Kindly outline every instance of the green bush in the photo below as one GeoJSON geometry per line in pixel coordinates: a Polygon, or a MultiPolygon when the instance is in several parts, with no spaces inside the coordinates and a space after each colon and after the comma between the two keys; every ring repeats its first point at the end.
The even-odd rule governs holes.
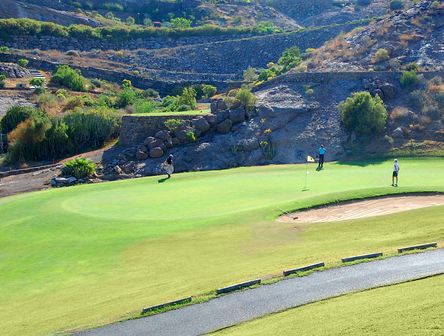
{"type": "Polygon", "coordinates": [[[190,130],[186,132],[186,138],[189,142],[193,142],[197,140],[197,138],[195,134],[192,130],[190,130]]]}
{"type": "Polygon", "coordinates": [[[31,107],[19,106],[13,106],[7,111],[5,116],[0,120],[1,133],[7,134],[14,130],[18,125],[33,115],[43,113],[43,111],[31,107]]]}
{"type": "Polygon", "coordinates": [[[96,171],[96,164],[88,159],[82,158],[76,158],[67,162],[66,162],[62,169],[62,176],[73,176],[78,179],[81,179],[93,176],[96,171]]]}
{"type": "Polygon", "coordinates": [[[204,95],[202,96],[205,98],[209,98],[213,96],[217,93],[217,88],[215,86],[211,85],[204,84],[202,90],[204,95]]]}
{"type": "Polygon", "coordinates": [[[282,68],[282,72],[286,72],[295,67],[299,65],[302,61],[301,53],[300,52],[299,48],[295,47],[292,47],[284,51],[282,55],[278,61],[278,63],[282,68]]]}
{"type": "Polygon", "coordinates": [[[44,156],[44,149],[42,144],[45,139],[45,134],[51,127],[51,121],[48,115],[42,111],[36,111],[26,119],[17,125],[8,135],[8,141],[9,143],[7,155],[7,161],[14,163],[19,162],[19,163],[31,160],[37,160],[44,156]]]}
{"type": "Polygon", "coordinates": [[[175,19],[171,19],[170,22],[173,28],[178,29],[183,29],[190,28],[191,26],[192,21],[188,19],[184,18],[173,18],[175,19]]]}
{"type": "Polygon", "coordinates": [[[68,127],[67,134],[72,143],[73,147],[76,152],[102,147],[106,141],[111,139],[117,136],[120,128],[120,116],[115,112],[111,110],[96,108],[98,109],[78,109],[63,116],[63,121],[68,127]]]}
{"type": "Polygon", "coordinates": [[[106,141],[118,135],[120,123],[120,117],[114,112],[102,109],[92,110],[78,110],[66,114],[61,117],[52,117],[42,110],[32,109],[27,111],[22,108],[15,108],[16,112],[10,112],[7,119],[2,121],[6,128],[13,129],[8,135],[9,147],[7,159],[10,163],[23,162],[37,160],[44,160],[55,159],[70,154],[76,154],[83,151],[103,146],[106,141]]]}
{"type": "Polygon", "coordinates": [[[375,61],[377,62],[381,62],[385,61],[389,59],[389,52],[385,49],[381,48],[377,50],[375,54],[375,61]]]}
{"type": "Polygon", "coordinates": [[[400,79],[400,83],[402,87],[406,89],[411,90],[420,84],[420,80],[418,76],[415,71],[404,71],[400,79]]]}
{"type": "Polygon", "coordinates": [[[154,101],[145,99],[137,99],[134,104],[134,112],[139,114],[140,113],[150,113],[155,111],[157,107],[157,105],[154,101]]]}
{"type": "Polygon", "coordinates": [[[247,112],[253,109],[255,105],[257,99],[256,97],[249,89],[245,88],[240,88],[242,89],[239,89],[236,95],[236,98],[244,108],[247,112]]]}
{"type": "Polygon", "coordinates": [[[26,59],[19,59],[17,63],[20,66],[26,68],[29,63],[30,62],[26,59]]]}
{"type": "Polygon", "coordinates": [[[116,107],[119,108],[124,108],[135,103],[136,99],[137,98],[136,93],[132,88],[128,87],[124,88],[122,92],[118,95],[116,103],[116,107]]]}
{"type": "Polygon", "coordinates": [[[67,65],[60,65],[53,74],[51,81],[52,83],[67,87],[68,88],[75,91],[86,91],[86,85],[87,81],[79,72],[73,69],[67,65]]]}
{"type": "Polygon", "coordinates": [[[346,129],[359,135],[367,135],[380,133],[385,129],[387,118],[387,111],[381,98],[377,95],[373,98],[368,91],[354,92],[351,97],[348,98],[343,102],[339,106],[341,118],[346,129]]]}
{"type": "Polygon", "coordinates": [[[191,109],[195,109],[197,105],[196,96],[196,91],[191,87],[186,87],[178,98],[177,103],[179,106],[184,105],[188,105],[191,109]]]}
{"type": "Polygon", "coordinates": [[[40,88],[44,86],[45,83],[45,79],[43,78],[35,77],[37,78],[32,78],[29,83],[31,84],[29,85],[36,87],[36,88],[40,88]]]}
{"type": "Polygon", "coordinates": [[[175,131],[180,127],[183,125],[183,121],[179,119],[169,119],[164,122],[165,127],[170,131],[174,132],[175,131]]]}

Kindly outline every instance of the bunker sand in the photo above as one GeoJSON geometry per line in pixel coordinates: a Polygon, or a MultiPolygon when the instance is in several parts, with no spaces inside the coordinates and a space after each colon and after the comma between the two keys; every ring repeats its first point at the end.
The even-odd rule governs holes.
{"type": "Polygon", "coordinates": [[[345,202],[341,204],[326,206],[309,210],[291,213],[283,215],[278,218],[279,222],[295,223],[299,222],[304,223],[313,223],[330,222],[347,220],[371,217],[397,213],[410,210],[434,206],[444,205],[444,195],[425,195],[423,196],[401,196],[385,197],[367,200],[352,202],[345,202]]]}

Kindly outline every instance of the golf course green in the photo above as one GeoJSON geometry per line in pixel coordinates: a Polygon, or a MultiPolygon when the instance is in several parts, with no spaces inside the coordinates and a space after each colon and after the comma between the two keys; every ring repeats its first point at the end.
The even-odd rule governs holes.
{"type": "Polygon", "coordinates": [[[314,165],[309,166],[308,191],[302,191],[306,174],[306,165],[267,166],[203,172],[177,174],[163,183],[159,183],[159,177],[152,177],[50,190],[0,199],[0,330],[7,335],[43,335],[95,326],[134,316],[144,307],[191,295],[202,295],[222,286],[263,276],[277,275],[284,269],[324,260],[330,266],[338,262],[340,257],[377,251],[392,253],[401,246],[432,241],[444,242],[444,206],[425,208],[384,216],[348,221],[317,224],[296,224],[280,223],[275,220],[282,212],[330,202],[396,193],[444,191],[444,158],[401,159],[399,188],[391,187],[392,161],[326,164],[324,171],[316,172],[314,165]]]}
{"type": "Polygon", "coordinates": [[[433,277],[343,296],[307,305],[275,314],[214,333],[213,335],[218,336],[299,335],[303,336],[320,335],[331,336],[335,335],[354,336],[376,335],[387,336],[397,335],[412,336],[438,336],[444,334],[444,308],[444,275],[433,277]]]}

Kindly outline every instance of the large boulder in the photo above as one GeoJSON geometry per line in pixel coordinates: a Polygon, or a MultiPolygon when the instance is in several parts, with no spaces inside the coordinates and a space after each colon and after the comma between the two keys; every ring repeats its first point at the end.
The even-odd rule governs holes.
{"type": "Polygon", "coordinates": [[[155,135],[155,138],[157,138],[163,141],[167,141],[165,142],[171,141],[171,137],[168,131],[164,130],[160,130],[162,131],[158,131],[155,135]]]}
{"type": "Polygon", "coordinates": [[[211,102],[210,107],[212,113],[216,113],[219,111],[227,109],[227,106],[223,99],[216,99],[211,102]]]}
{"type": "Polygon", "coordinates": [[[192,124],[196,131],[200,134],[205,132],[209,130],[211,126],[210,125],[205,118],[198,118],[192,120],[192,124]]]}
{"type": "Polygon", "coordinates": [[[212,126],[213,126],[217,124],[217,116],[213,114],[209,114],[204,117],[208,123],[212,126]]]}
{"type": "Polygon", "coordinates": [[[148,153],[145,151],[138,150],[136,153],[136,159],[139,160],[146,160],[148,157],[148,153]]]}
{"type": "Polygon", "coordinates": [[[234,123],[239,123],[245,121],[246,113],[245,115],[245,110],[241,107],[234,110],[230,110],[229,113],[229,119],[234,123]]]}
{"type": "Polygon", "coordinates": [[[148,147],[148,149],[151,149],[156,147],[160,147],[164,148],[164,146],[165,146],[163,141],[159,139],[153,137],[149,137],[145,140],[144,145],[148,147]]]}
{"type": "Polygon", "coordinates": [[[383,83],[379,88],[382,93],[383,96],[380,98],[383,98],[385,100],[390,100],[396,97],[396,90],[395,86],[389,83],[383,83]]]}
{"type": "Polygon", "coordinates": [[[217,123],[219,123],[229,118],[229,111],[227,110],[221,110],[223,111],[219,111],[216,115],[217,119],[217,123]]]}
{"type": "Polygon", "coordinates": [[[163,156],[164,154],[164,152],[162,148],[160,147],[155,147],[151,149],[150,148],[149,156],[152,158],[158,158],[163,156]]]}
{"type": "Polygon", "coordinates": [[[230,119],[226,119],[217,125],[216,129],[218,133],[225,134],[230,132],[233,123],[230,119]]]}

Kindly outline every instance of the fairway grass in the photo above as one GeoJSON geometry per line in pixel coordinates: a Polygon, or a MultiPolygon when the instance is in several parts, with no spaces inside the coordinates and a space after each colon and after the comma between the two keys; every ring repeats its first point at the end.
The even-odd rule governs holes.
{"type": "Polygon", "coordinates": [[[403,192],[444,191],[444,159],[434,158],[401,160],[400,188],[391,188],[391,162],[348,164],[327,164],[325,170],[316,173],[312,164],[308,178],[309,191],[302,191],[305,174],[305,165],[266,166],[194,173],[177,174],[164,183],[158,183],[159,177],[153,177],[57,189],[0,199],[0,330],[8,335],[40,335],[95,326],[136,315],[144,307],[192,295],[200,295],[232,283],[262,276],[277,275],[284,269],[319,261],[335,264],[341,257],[378,251],[394,253],[396,247],[431,241],[444,242],[444,207],[433,207],[384,216],[350,221],[318,224],[290,224],[275,222],[276,217],[284,210],[294,210],[333,201],[403,192]]]}
{"type": "Polygon", "coordinates": [[[217,336],[287,335],[310,336],[314,335],[333,336],[377,335],[382,336],[402,335],[407,336],[439,336],[444,334],[444,275],[428,278],[391,286],[379,288],[326,300],[296,308],[275,314],[211,334],[217,336]]]}

